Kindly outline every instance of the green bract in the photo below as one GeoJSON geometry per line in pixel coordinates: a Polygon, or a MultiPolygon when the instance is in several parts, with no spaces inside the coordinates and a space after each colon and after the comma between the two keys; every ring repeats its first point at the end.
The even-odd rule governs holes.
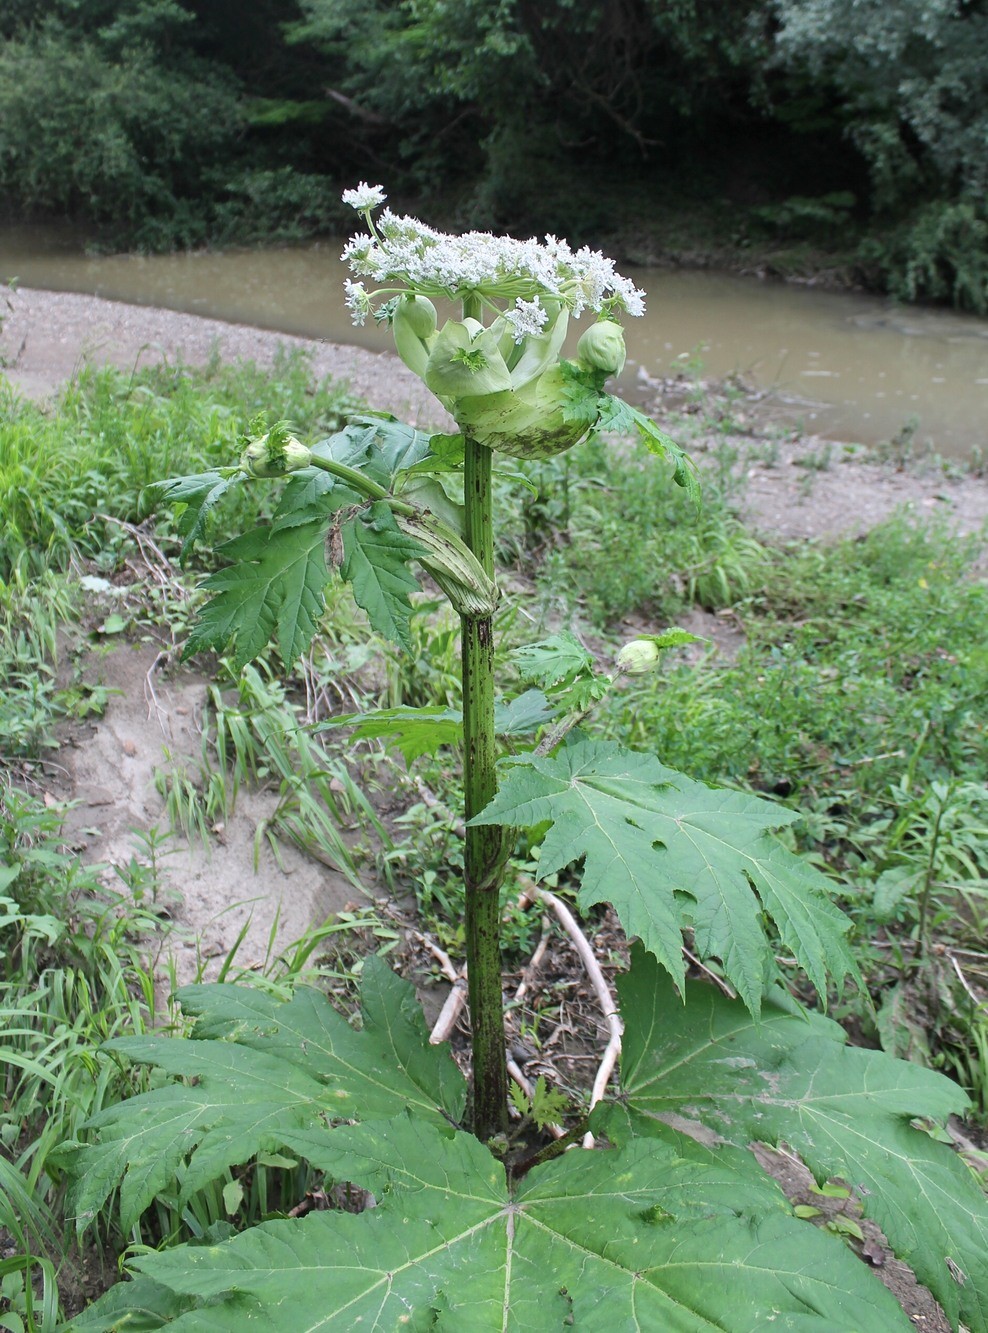
{"type": "Polygon", "coordinates": [[[520,389],[459,399],[450,408],[462,430],[482,445],[518,458],[545,459],[569,449],[586,435],[593,424],[584,417],[568,418],[565,411],[565,397],[568,385],[561,364],[555,363],[520,389]]]}
{"type": "Polygon", "coordinates": [[[427,387],[441,399],[450,398],[455,399],[463,395],[485,395],[511,388],[512,379],[498,345],[494,330],[486,329],[476,320],[468,319],[461,322],[447,321],[431,346],[423,377],[427,387]]]}

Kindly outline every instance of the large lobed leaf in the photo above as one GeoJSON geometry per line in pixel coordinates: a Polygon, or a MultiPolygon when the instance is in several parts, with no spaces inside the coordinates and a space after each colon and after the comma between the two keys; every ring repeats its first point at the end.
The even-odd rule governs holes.
{"type": "Polygon", "coordinates": [[[628,935],[638,936],[683,989],[682,930],[691,925],[700,956],[719,958],[729,979],[753,1014],[759,1011],[766,973],[774,967],[774,948],[762,922],[769,917],[786,949],[792,952],[820,994],[826,996],[828,974],[839,979],[857,969],[845,938],[850,923],[831,902],[825,877],[787,850],[767,832],[797,817],[783,808],[747,794],[712,789],[663,766],[653,757],[626,750],[615,744],[580,740],[551,757],[528,755],[506,761],[500,794],[473,822],[525,826],[551,821],[538,861],[540,879],[585,856],[579,902],[584,909],[603,901],[612,902],[628,935]]]}
{"type": "Polygon", "coordinates": [[[242,481],[242,474],[234,468],[184,476],[155,483],[147,488],[147,494],[153,505],[168,504],[176,507],[177,529],[184,538],[180,555],[183,562],[190,556],[196,542],[205,537],[209,515],[225,493],[242,481]]]}
{"type": "Polygon", "coordinates": [[[374,630],[405,648],[411,647],[408,624],[412,609],[409,594],[419,589],[418,581],[408,568],[408,562],[425,553],[423,546],[399,529],[389,505],[382,500],[356,512],[342,527],[343,557],[340,573],[351,584],[355,601],[365,611],[374,630]]]}
{"type": "Polygon", "coordinates": [[[753,1141],[789,1144],[820,1180],[841,1177],[858,1195],[864,1212],[880,1226],[895,1251],[939,1300],[956,1328],[960,1317],[973,1333],[988,1330],[988,1201],[958,1154],[912,1124],[913,1120],[941,1121],[968,1108],[968,1097],[954,1082],[937,1073],[878,1052],[847,1047],[843,1029],[823,1016],[799,1012],[783,993],[764,1003],[760,1021],[708,984],[688,983],[685,1005],[650,957],[636,946],[631,971],[618,981],[625,1027],[622,1073],[623,1095],[637,1134],[665,1133],[665,1122],[697,1121],[725,1141],[743,1147],[753,1141]]]}
{"type": "Polygon", "coordinates": [[[134,1261],[142,1276],[129,1287],[119,1288],[71,1325],[77,1331],[167,1325],[200,1333],[239,1333],[244,1324],[305,1330],[404,1329],[488,1333],[495,1330],[650,1329],[671,1333],[753,1333],[757,1330],[909,1329],[909,1322],[889,1295],[841,1243],[791,1218],[776,1187],[702,1150],[639,1142],[609,1152],[571,1152],[533,1171],[513,1188],[500,1165],[477,1139],[405,1117],[306,1137],[297,1145],[338,1179],[354,1179],[378,1195],[379,1206],[364,1214],[314,1213],[302,1221],[269,1222],[219,1245],[178,1248],[134,1261]],[[129,1307],[141,1323],[125,1323],[129,1307]]]}
{"type": "Polygon", "coordinates": [[[248,987],[224,985],[186,987],[177,994],[185,1013],[196,1020],[190,1039],[158,1036],[120,1039],[109,1048],[191,1083],[172,1083],[104,1110],[88,1123],[93,1141],[67,1144],[58,1151],[61,1163],[74,1178],[70,1203],[80,1228],[86,1226],[119,1186],[122,1228],[128,1230],[159,1193],[171,1187],[184,1165],[181,1199],[259,1152],[283,1147],[288,1134],[329,1122],[395,1115],[410,1107],[420,1117],[442,1123],[463,1113],[465,1085],[446,1047],[432,1047],[411,987],[373,957],[364,963],[363,1028],[357,1032],[318,991],[301,989],[287,1002],[248,987]]]}
{"type": "Polygon", "coordinates": [[[324,606],[323,591],[330,576],[324,553],[329,518],[282,529],[261,526],[222,545],[218,552],[232,563],[206,579],[203,586],[213,595],[200,612],[184,650],[185,658],[204,649],[230,650],[237,670],[258,656],[275,639],[285,663],[291,663],[306,650],[313,637],[324,606]]]}

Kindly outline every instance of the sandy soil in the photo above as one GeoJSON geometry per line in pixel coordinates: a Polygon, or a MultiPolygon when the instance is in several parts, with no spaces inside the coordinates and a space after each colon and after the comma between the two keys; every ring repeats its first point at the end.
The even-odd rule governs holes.
{"type": "Polygon", "coordinates": [[[262,365],[271,364],[279,346],[309,350],[315,374],[345,381],[354,394],[415,424],[441,424],[444,419],[441,409],[422,383],[396,357],[379,355],[364,349],[306,339],[157,308],[135,306],[82,294],[23,289],[0,296],[0,370],[21,393],[40,400],[49,397],[85,363],[112,364],[128,369],[166,359],[200,366],[216,352],[223,358],[252,360],[262,365]]]}
{"type": "MultiPolygon", "coordinates": [[[[147,836],[160,837],[159,887],[153,901],[143,901],[168,926],[156,968],[161,979],[181,983],[213,978],[242,935],[235,957],[236,968],[262,969],[309,929],[346,908],[368,904],[369,899],[342,874],[310,858],[288,841],[277,841],[277,855],[263,832],[278,803],[278,788],[241,789],[227,817],[212,828],[209,842],[170,835],[165,802],[155,782],[156,772],[198,774],[202,751],[202,724],[209,680],[190,668],[162,665],[158,646],[152,642],[125,643],[120,636],[107,651],[87,654],[80,664],[85,679],[110,691],[107,707],[101,718],[71,724],[64,729],[49,792],[54,799],[70,802],[63,828],[67,841],[87,863],[103,866],[101,878],[110,893],[122,893],[132,860],[148,866],[147,836]]],[[[96,622],[114,603],[94,593],[89,609],[96,622]]]]}

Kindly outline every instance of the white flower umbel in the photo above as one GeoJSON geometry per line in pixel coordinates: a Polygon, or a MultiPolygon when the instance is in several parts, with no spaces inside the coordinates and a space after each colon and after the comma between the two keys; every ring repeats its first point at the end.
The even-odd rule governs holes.
{"type": "Polygon", "coordinates": [[[514,342],[519,343],[529,336],[539,336],[548,319],[548,313],[541,304],[538,297],[530,301],[518,299],[513,309],[506,312],[505,318],[514,330],[514,342]]]}
{"type": "Polygon", "coordinates": [[[349,279],[344,279],[344,285],[346,294],[345,303],[351,314],[352,321],[355,325],[362,326],[372,308],[371,299],[362,283],[356,283],[349,279]]]}
{"type": "Polygon", "coordinates": [[[360,212],[368,211],[380,206],[386,200],[387,196],[382,186],[370,186],[365,182],[361,182],[357,188],[344,191],[342,201],[360,212]]]}
{"type": "MultiPolygon", "coordinates": [[[[459,236],[442,233],[417,220],[385,209],[375,226],[365,201],[384,197],[383,189],[362,184],[358,190],[345,192],[344,199],[365,211],[371,234],[357,234],[347,243],[342,256],[357,276],[369,279],[378,290],[367,295],[370,303],[404,291],[454,300],[477,296],[486,307],[506,314],[520,339],[543,330],[547,317],[543,302],[563,303],[576,318],[585,310],[613,312],[621,310],[632,316],[644,314],[644,293],[629,280],[617,273],[611,260],[586,246],[575,253],[567,243],[549,235],[543,244],[531,239],[523,241],[481,232],[469,232],[459,236]]],[[[347,300],[356,315],[360,311],[347,300]]]]}

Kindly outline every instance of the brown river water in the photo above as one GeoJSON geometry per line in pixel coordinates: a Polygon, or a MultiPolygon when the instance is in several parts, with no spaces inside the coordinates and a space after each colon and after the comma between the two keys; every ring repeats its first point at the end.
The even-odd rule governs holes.
{"type": "MultiPolygon", "coordinates": [[[[917,440],[945,456],[963,457],[975,450],[988,451],[988,321],[940,309],[902,306],[888,300],[709,272],[621,268],[647,292],[647,314],[626,324],[629,359],[621,387],[631,397],[640,373],[665,377],[686,363],[715,378],[736,372],[775,397],[781,412],[823,437],[866,443],[889,440],[914,420],[917,440]]],[[[153,256],[89,256],[71,234],[48,227],[0,228],[0,282],[16,278],[24,286],[85,293],[382,350],[391,346],[386,330],[352,327],[342,301],[341,241],[331,240],[305,246],[153,256]]]]}

